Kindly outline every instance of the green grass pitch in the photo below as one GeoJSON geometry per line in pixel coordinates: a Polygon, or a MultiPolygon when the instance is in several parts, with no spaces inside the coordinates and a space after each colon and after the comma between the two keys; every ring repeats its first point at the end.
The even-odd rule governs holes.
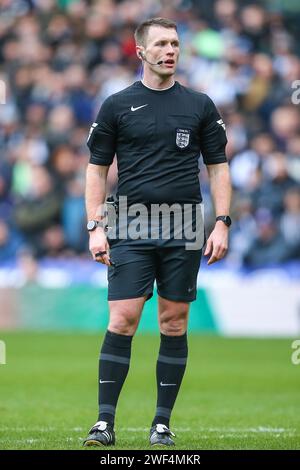
{"type": "MultiPolygon", "coordinates": [[[[176,448],[187,450],[216,449],[300,449],[300,367],[291,363],[291,340],[241,339],[228,339],[190,334],[188,366],[172,417],[171,428],[176,434],[176,448]]],[[[0,338],[6,342],[7,365],[0,365],[0,449],[80,449],[87,432],[97,418],[97,372],[101,335],[87,334],[21,333],[1,333],[0,338]]],[[[155,365],[159,343],[158,337],[137,334],[133,343],[132,359],[129,374],[119,401],[116,425],[117,449],[148,449],[148,431],[155,407],[156,394],[155,365]]]]}

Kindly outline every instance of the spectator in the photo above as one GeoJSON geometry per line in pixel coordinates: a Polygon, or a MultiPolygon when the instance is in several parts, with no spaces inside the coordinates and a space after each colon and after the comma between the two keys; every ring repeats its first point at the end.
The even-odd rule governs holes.
{"type": "Polygon", "coordinates": [[[64,199],[62,211],[62,220],[66,242],[75,252],[80,253],[87,249],[87,236],[85,228],[86,222],[84,215],[85,208],[84,195],[84,185],[83,180],[77,179],[72,179],[67,186],[67,191],[64,199]]]}
{"type": "Polygon", "coordinates": [[[8,226],[8,224],[2,220],[0,220],[0,263],[16,260],[18,252],[22,247],[24,243],[19,233],[15,230],[8,226]]]}
{"type": "Polygon", "coordinates": [[[20,197],[15,206],[14,213],[14,219],[17,226],[25,236],[28,244],[34,252],[39,253],[41,244],[41,236],[43,231],[54,223],[60,223],[61,197],[59,193],[55,190],[55,186],[49,173],[44,167],[38,166],[31,169],[31,185],[28,194],[20,197]]]}
{"type": "Polygon", "coordinates": [[[294,258],[300,258],[300,187],[295,187],[288,190],[285,195],[284,200],[284,211],[281,217],[280,226],[282,232],[285,240],[285,244],[291,248],[292,256],[294,258]]]}
{"type": "Polygon", "coordinates": [[[257,231],[257,235],[244,256],[245,265],[252,268],[259,268],[267,266],[276,266],[290,259],[292,254],[289,246],[285,242],[283,235],[277,225],[275,220],[272,216],[271,212],[265,209],[260,209],[256,215],[257,231]]]}
{"type": "Polygon", "coordinates": [[[279,217],[283,210],[283,199],[287,190],[296,185],[296,182],[289,176],[286,156],[282,153],[276,152],[271,155],[268,161],[266,170],[267,176],[265,180],[262,171],[259,179],[250,192],[251,197],[254,205],[256,207],[268,208],[274,216],[279,217]]]}

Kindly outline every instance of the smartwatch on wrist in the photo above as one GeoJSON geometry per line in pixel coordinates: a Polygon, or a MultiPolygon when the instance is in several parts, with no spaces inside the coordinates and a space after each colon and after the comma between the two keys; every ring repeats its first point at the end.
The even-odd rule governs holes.
{"type": "Polygon", "coordinates": [[[217,221],[221,220],[227,227],[231,227],[230,226],[232,223],[231,219],[229,215],[221,215],[217,217],[216,216],[216,221],[217,221]]]}

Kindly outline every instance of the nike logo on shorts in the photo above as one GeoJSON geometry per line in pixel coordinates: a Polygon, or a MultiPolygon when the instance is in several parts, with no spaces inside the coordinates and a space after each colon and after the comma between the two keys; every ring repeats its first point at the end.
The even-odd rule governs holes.
{"type": "Polygon", "coordinates": [[[100,384],[109,383],[115,383],[115,381],[104,381],[100,379],[99,383],[100,381],[100,384]]]}

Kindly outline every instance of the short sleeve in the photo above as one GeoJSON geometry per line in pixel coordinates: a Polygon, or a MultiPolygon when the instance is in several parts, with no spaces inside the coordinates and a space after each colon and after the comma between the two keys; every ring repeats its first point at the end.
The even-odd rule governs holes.
{"type": "Polygon", "coordinates": [[[206,95],[206,102],[204,106],[204,115],[200,132],[200,146],[204,164],[214,164],[227,162],[225,151],[225,147],[227,143],[226,131],[225,130],[225,125],[213,101],[206,95]]]}
{"type": "Polygon", "coordinates": [[[90,163],[98,165],[109,165],[112,163],[116,149],[116,138],[117,134],[116,127],[116,120],[114,114],[113,101],[113,97],[111,96],[105,100],[102,105],[95,122],[92,124],[87,141],[87,144],[90,150],[90,163]]]}

